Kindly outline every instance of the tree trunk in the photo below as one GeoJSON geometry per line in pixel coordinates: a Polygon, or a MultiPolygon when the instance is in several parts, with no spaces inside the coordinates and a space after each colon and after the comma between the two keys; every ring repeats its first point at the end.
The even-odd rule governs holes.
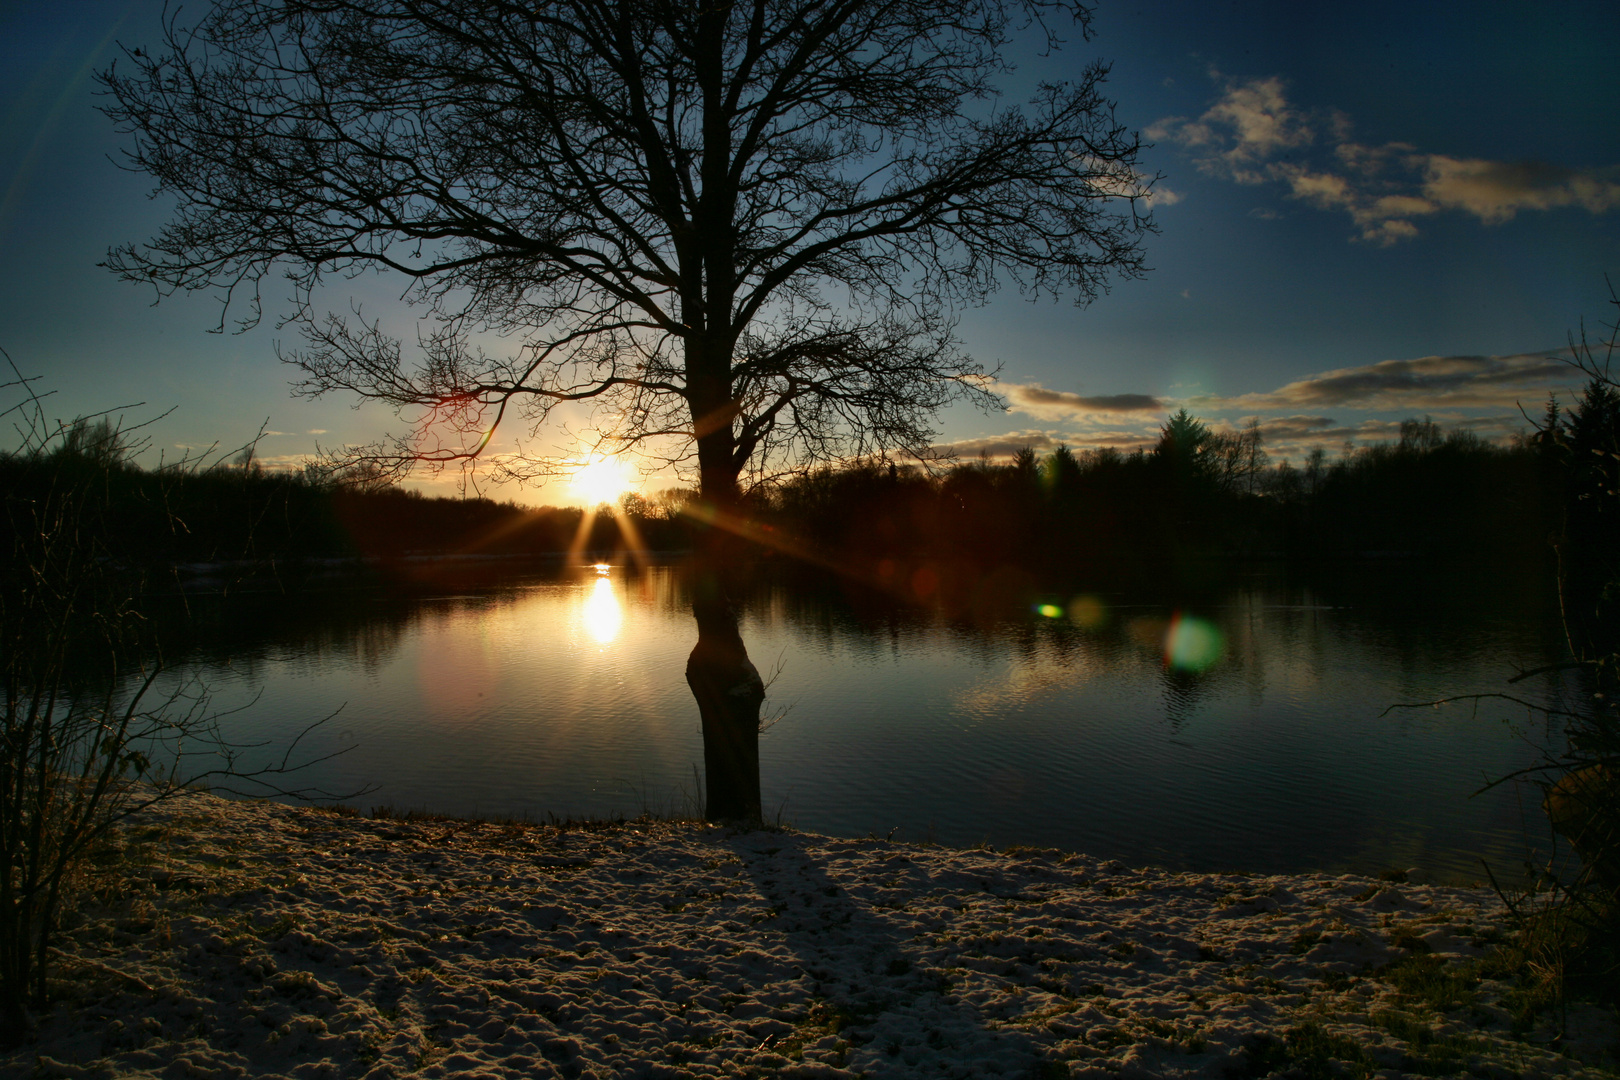
{"type": "Polygon", "coordinates": [[[693,610],[698,626],[698,640],[688,659],[685,676],[699,707],[703,736],[706,778],[705,816],[710,820],[760,820],[761,814],[758,741],[760,708],[764,697],[764,684],[746,652],[729,592],[730,567],[719,558],[728,546],[720,528],[711,526],[693,585],[693,610]]]}
{"type": "Polygon", "coordinates": [[[684,343],[687,401],[691,411],[700,478],[699,493],[712,516],[701,546],[692,596],[699,640],[689,656],[685,675],[699,707],[704,741],[707,819],[757,821],[761,816],[758,740],[764,685],[743,644],[733,595],[744,544],[732,531],[740,505],[738,478],[748,454],[736,444],[734,422],[741,408],[733,382],[733,352],[738,331],[733,308],[737,261],[735,213],[738,194],[728,170],[733,159],[731,115],[726,104],[725,17],[722,7],[699,5],[695,73],[703,101],[702,124],[701,194],[693,211],[690,232],[679,238],[682,321],[691,329],[684,343]]]}
{"type": "Polygon", "coordinates": [[[764,696],[764,685],[744,646],[733,601],[739,563],[746,557],[745,544],[733,531],[741,509],[732,419],[736,408],[729,386],[730,339],[689,342],[687,357],[700,476],[700,495],[708,521],[700,542],[693,585],[693,611],[698,627],[698,642],[689,656],[685,674],[701,714],[706,770],[706,817],[710,820],[759,820],[761,813],[758,746],[760,709],[764,696]]]}

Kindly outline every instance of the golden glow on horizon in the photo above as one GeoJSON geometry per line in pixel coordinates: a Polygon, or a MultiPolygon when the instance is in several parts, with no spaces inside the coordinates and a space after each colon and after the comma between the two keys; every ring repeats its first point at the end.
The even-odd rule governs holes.
{"type": "Polygon", "coordinates": [[[583,465],[572,475],[571,486],[575,494],[590,508],[604,503],[616,504],[620,496],[632,486],[625,464],[619,459],[611,457],[594,458],[583,465]]]}
{"type": "Polygon", "coordinates": [[[623,610],[615,591],[612,579],[604,575],[596,577],[582,607],[583,620],[587,631],[598,643],[604,645],[612,642],[619,632],[623,619],[623,610]]]}

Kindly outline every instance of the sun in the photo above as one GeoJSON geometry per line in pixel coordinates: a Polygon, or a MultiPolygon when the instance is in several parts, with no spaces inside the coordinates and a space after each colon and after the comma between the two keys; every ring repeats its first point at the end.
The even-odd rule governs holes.
{"type": "Polygon", "coordinates": [[[590,460],[584,464],[573,474],[571,485],[576,495],[588,506],[594,507],[603,503],[614,504],[631,485],[624,462],[612,457],[602,457],[590,460]]]}

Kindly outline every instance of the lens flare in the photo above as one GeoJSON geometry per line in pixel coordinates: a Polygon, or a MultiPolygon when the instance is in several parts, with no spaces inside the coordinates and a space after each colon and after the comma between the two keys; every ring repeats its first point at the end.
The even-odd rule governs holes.
{"type": "Polygon", "coordinates": [[[1039,614],[1048,618],[1056,619],[1064,616],[1064,609],[1055,604],[1044,603],[1035,606],[1034,610],[1039,614]]]}
{"type": "Polygon", "coordinates": [[[1183,671],[1200,672],[1217,662],[1224,653],[1224,641],[1219,629],[1209,621],[1178,613],[1172,619],[1164,640],[1164,662],[1167,667],[1183,671]]]}

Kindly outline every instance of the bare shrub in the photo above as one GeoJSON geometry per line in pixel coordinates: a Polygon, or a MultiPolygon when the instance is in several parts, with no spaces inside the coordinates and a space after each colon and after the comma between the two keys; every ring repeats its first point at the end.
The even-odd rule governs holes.
{"type": "Polygon", "coordinates": [[[301,794],[278,786],[281,779],[298,770],[287,754],[267,766],[243,767],[244,753],[258,748],[228,742],[201,683],[174,677],[158,689],[165,668],[137,605],[143,585],[141,569],[121,559],[110,538],[108,502],[133,441],[117,422],[102,416],[50,428],[28,381],[20,376],[0,388],[21,389],[24,401],[8,411],[22,442],[8,457],[49,458],[45,484],[5,486],[0,522],[6,537],[0,544],[0,1033],[0,1042],[22,1039],[30,1028],[29,1010],[45,1006],[52,942],[77,876],[91,848],[118,822],[197,783],[233,784],[257,794],[301,794]]]}

